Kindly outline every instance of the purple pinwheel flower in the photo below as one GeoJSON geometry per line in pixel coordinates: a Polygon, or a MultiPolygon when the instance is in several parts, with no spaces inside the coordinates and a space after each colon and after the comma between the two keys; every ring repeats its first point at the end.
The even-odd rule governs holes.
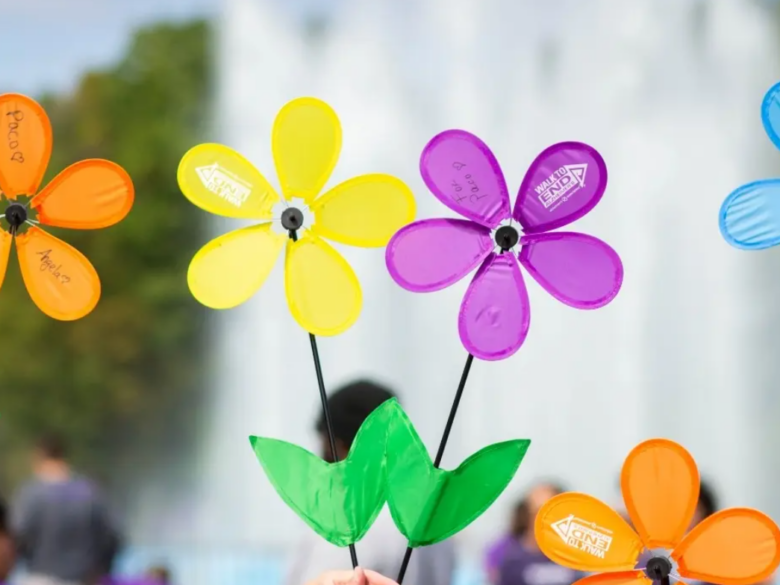
{"type": "Polygon", "coordinates": [[[543,288],[559,301],[578,309],[594,309],[604,306],[616,296],[622,284],[623,270],[620,258],[610,246],[595,237],[575,232],[550,232],[583,217],[599,202],[606,188],[607,172],[603,159],[595,149],[583,143],[563,142],[547,148],[532,163],[520,187],[513,213],[503,173],[493,153],[478,137],[461,130],[448,130],[434,137],[422,152],[420,166],[422,177],[431,192],[445,205],[467,219],[440,218],[417,221],[399,230],[386,247],[386,262],[392,278],[402,287],[413,292],[432,292],[450,286],[479,266],[461,304],[458,326],[462,343],[471,354],[483,360],[501,360],[514,354],[524,342],[530,323],[530,304],[518,261],[543,288]]]}

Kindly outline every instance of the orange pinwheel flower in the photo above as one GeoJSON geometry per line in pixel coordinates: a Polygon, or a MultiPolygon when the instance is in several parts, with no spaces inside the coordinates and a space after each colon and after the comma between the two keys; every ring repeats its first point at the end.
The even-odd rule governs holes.
{"type": "Polygon", "coordinates": [[[780,530],[769,517],[758,511],[745,508],[729,508],[708,517],[686,534],[698,503],[700,480],[697,467],[691,455],[680,445],[664,439],[654,439],[642,443],[633,449],[625,461],[621,476],[621,488],[626,508],[636,531],[615,511],[597,499],[581,493],[567,493],[554,497],[543,506],[535,520],[535,535],[542,552],[554,562],[576,570],[599,573],[580,580],[578,585],[648,585],[653,582],[666,584],[684,578],[726,585],[747,585],[765,580],[772,575],[780,563],[780,530]],[[665,549],[668,553],[656,551],[645,567],[635,567],[644,549],[665,549]]]}
{"type": "Polygon", "coordinates": [[[15,94],[0,95],[0,210],[5,209],[3,227],[0,231],[0,287],[6,273],[12,243],[15,238],[23,280],[32,300],[47,315],[63,321],[76,320],[88,314],[97,304],[101,291],[99,278],[94,268],[84,255],[68,244],[39,228],[38,224],[75,229],[95,229],[110,226],[122,220],[132,207],[134,195],[131,179],[121,167],[109,161],[94,159],[75,163],[60,173],[41,191],[37,192],[49,162],[52,148],[52,133],[50,121],[40,105],[26,96],[15,94]],[[24,204],[19,197],[32,198],[24,204]]]}

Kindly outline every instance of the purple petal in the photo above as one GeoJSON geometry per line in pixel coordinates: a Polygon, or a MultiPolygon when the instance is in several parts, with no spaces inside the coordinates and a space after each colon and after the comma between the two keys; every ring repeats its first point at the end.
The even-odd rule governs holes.
{"type": "Polygon", "coordinates": [[[421,154],[420,169],[424,181],[431,192],[448,207],[459,214],[490,228],[494,228],[510,215],[510,202],[505,180],[497,160],[486,144],[473,134],[460,130],[449,130],[439,134],[429,141],[421,154]]]}
{"type": "Polygon", "coordinates": [[[445,288],[460,280],[474,269],[493,249],[494,244],[488,229],[473,222],[465,220],[441,218],[417,221],[402,228],[391,239],[386,248],[386,263],[391,276],[401,287],[414,292],[431,292],[445,288]]]}
{"type": "Polygon", "coordinates": [[[600,200],[606,188],[607,180],[607,172],[604,160],[596,150],[587,144],[575,142],[562,142],[549,147],[536,158],[527,172],[519,190],[514,210],[513,217],[523,226],[525,233],[538,233],[559,228],[576,220],[588,213],[600,200]]]}
{"type": "Polygon", "coordinates": [[[465,295],[461,306],[459,318],[459,330],[462,343],[471,354],[481,359],[490,361],[504,359],[514,354],[524,342],[530,323],[530,309],[528,296],[519,267],[513,255],[508,253],[498,255],[492,252],[482,265],[472,281],[465,295]]]}
{"type": "Polygon", "coordinates": [[[565,304],[580,309],[595,309],[608,304],[617,294],[621,288],[623,277],[623,266],[618,254],[606,243],[594,237],[585,234],[572,232],[557,232],[555,233],[526,236],[521,239],[522,248],[519,255],[520,262],[537,282],[554,297],[565,304]]]}

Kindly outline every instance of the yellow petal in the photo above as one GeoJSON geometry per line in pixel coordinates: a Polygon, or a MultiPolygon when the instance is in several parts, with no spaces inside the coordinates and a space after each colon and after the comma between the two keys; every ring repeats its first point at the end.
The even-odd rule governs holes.
{"type": "Polygon", "coordinates": [[[195,205],[211,213],[232,218],[259,219],[271,219],[272,208],[280,199],[274,189],[257,169],[247,160],[237,152],[223,145],[217,144],[201,144],[190,149],[181,160],[178,170],[178,182],[183,194],[195,205]]]}
{"type": "Polygon", "coordinates": [[[26,233],[16,237],[17,251],[24,283],[32,299],[42,312],[53,318],[64,321],[71,321],[83,317],[92,311],[97,304],[101,293],[101,285],[96,271],[87,258],[77,250],[65,242],[34,226],[28,229],[26,233]]]}
{"type": "Polygon", "coordinates": [[[338,185],[316,200],[311,207],[315,217],[315,223],[312,230],[322,236],[345,244],[363,247],[383,247],[398,230],[414,220],[416,209],[414,197],[408,186],[398,178],[383,174],[369,174],[356,177],[338,185]]]}
{"type": "Polygon", "coordinates": [[[198,251],[190,264],[188,272],[188,283],[193,296],[204,305],[214,309],[226,309],[234,307],[248,300],[262,285],[268,276],[287,237],[272,231],[270,222],[233,231],[211,241],[198,251]]]}
{"type": "Polygon", "coordinates": [[[307,231],[299,241],[288,243],[285,267],[285,283],[288,302],[292,315],[301,326],[310,333],[325,336],[336,335],[345,331],[357,320],[362,306],[362,295],[359,283],[351,267],[337,251],[315,235],[307,231]]]}
{"type": "Polygon", "coordinates": [[[334,168],[339,156],[341,145],[341,128],[337,115],[330,106],[320,100],[313,98],[298,98],[286,104],[279,112],[274,123],[272,138],[272,149],[278,176],[284,196],[288,199],[301,198],[310,203],[323,188],[334,168]]]}

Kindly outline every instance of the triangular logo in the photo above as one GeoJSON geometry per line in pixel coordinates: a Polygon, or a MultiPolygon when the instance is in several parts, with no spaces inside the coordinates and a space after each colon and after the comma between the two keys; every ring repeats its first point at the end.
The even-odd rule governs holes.
{"type": "Polygon", "coordinates": [[[204,185],[208,185],[208,183],[219,167],[216,162],[209,166],[197,167],[195,170],[204,185]]]}
{"type": "Polygon", "coordinates": [[[553,523],[551,525],[554,531],[561,537],[564,542],[567,542],[568,538],[569,530],[571,522],[575,516],[571,515],[568,517],[553,523]]]}
{"type": "Polygon", "coordinates": [[[564,165],[564,167],[575,179],[579,183],[580,187],[584,187],[584,183],[587,170],[587,162],[582,164],[564,165]]]}

